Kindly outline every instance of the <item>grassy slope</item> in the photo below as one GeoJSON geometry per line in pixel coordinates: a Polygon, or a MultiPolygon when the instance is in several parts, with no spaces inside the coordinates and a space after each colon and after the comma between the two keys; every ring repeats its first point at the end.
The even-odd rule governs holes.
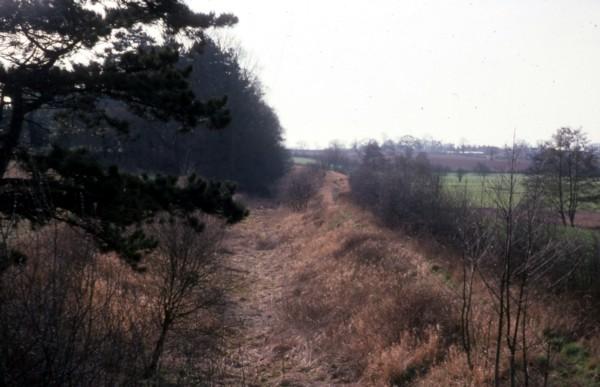
{"type": "MultiPolygon", "coordinates": [[[[226,245],[230,253],[228,264],[236,275],[230,320],[238,328],[226,357],[230,370],[231,384],[262,385],[385,385],[391,381],[423,386],[442,385],[483,385],[491,379],[490,357],[492,342],[481,339],[476,346],[475,368],[471,371],[467,366],[465,356],[460,347],[457,332],[459,307],[460,271],[455,266],[458,259],[446,251],[431,247],[432,243],[411,238],[379,227],[370,215],[352,204],[347,198],[348,186],[345,176],[329,172],[320,196],[305,212],[294,212],[265,203],[252,203],[253,217],[234,227],[226,245]]],[[[570,332],[577,324],[575,313],[559,300],[554,299],[532,304],[529,324],[532,362],[544,355],[540,335],[548,326],[570,332]]],[[[588,350],[581,356],[569,355],[572,351],[565,350],[553,358],[560,370],[550,376],[556,384],[575,379],[569,373],[583,379],[575,385],[588,385],[597,371],[595,360],[599,354],[588,350]]],[[[484,332],[494,327],[489,317],[493,314],[486,289],[479,282],[476,286],[474,329],[479,338],[485,338],[484,332]]],[[[572,337],[569,345],[600,349],[594,342],[574,341],[572,337]]]]}

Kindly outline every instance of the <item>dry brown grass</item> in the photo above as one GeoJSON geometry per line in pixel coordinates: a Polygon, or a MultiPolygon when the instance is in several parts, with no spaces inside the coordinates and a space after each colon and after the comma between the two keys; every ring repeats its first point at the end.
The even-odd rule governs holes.
{"type": "MultiPolygon", "coordinates": [[[[28,257],[25,265],[11,267],[1,274],[3,290],[0,294],[0,307],[3,312],[0,321],[8,338],[4,343],[14,359],[8,365],[17,382],[24,385],[138,385],[158,335],[157,314],[161,310],[158,302],[160,289],[155,280],[153,260],[146,260],[146,273],[138,273],[113,254],[99,254],[89,237],[78,231],[61,224],[53,224],[37,230],[22,228],[13,246],[28,257]],[[27,353],[21,348],[32,348],[27,353]]],[[[204,308],[174,326],[166,345],[162,366],[165,373],[160,377],[171,381],[180,380],[182,385],[195,378],[206,380],[212,366],[209,362],[216,357],[217,348],[223,328],[221,311],[217,308],[204,308]]],[[[217,291],[220,286],[218,277],[210,283],[217,291]]]]}
{"type": "Polygon", "coordinates": [[[456,338],[457,320],[456,307],[443,283],[433,276],[425,259],[407,248],[403,241],[388,231],[377,227],[368,214],[354,207],[344,197],[344,181],[339,174],[328,173],[322,194],[321,206],[307,210],[302,216],[290,215],[283,222],[287,234],[294,235],[294,264],[289,274],[290,284],[283,308],[284,324],[310,342],[317,350],[319,359],[329,365],[333,380],[344,383],[358,383],[362,385],[383,385],[396,381],[416,379],[442,359],[456,338]]]}
{"type": "MultiPolygon", "coordinates": [[[[450,251],[429,241],[392,232],[378,226],[371,215],[352,205],[347,198],[347,182],[344,176],[329,172],[318,195],[302,211],[261,206],[251,217],[229,231],[227,243],[220,250],[238,279],[227,283],[238,304],[225,322],[220,313],[203,313],[176,328],[165,354],[164,365],[181,371],[180,384],[185,385],[201,373],[227,371],[226,385],[349,385],[484,386],[493,382],[493,359],[495,323],[495,310],[487,289],[479,280],[475,284],[473,310],[473,368],[469,367],[459,336],[460,284],[461,279],[460,260],[450,251]],[[191,340],[197,332],[211,332],[230,323],[232,319],[240,322],[223,362],[206,363],[203,350],[211,345],[202,334],[191,340]]],[[[99,256],[93,262],[97,279],[93,288],[98,306],[105,305],[102,300],[111,299],[106,315],[120,317],[112,323],[139,346],[133,349],[143,364],[146,348],[157,328],[151,316],[155,295],[147,276],[134,273],[113,256],[99,256]]],[[[585,317],[575,304],[546,293],[531,293],[527,324],[527,337],[532,387],[541,384],[543,373],[542,363],[547,347],[545,332],[551,330],[590,349],[590,357],[599,358],[598,329],[593,330],[593,319],[585,317]]],[[[83,256],[83,242],[65,246],[64,257],[73,262],[83,256]]],[[[22,246],[29,255],[39,254],[39,266],[50,252],[30,250],[51,245],[40,238],[40,243],[22,246]]],[[[553,363],[564,368],[570,364],[557,356],[553,363]]],[[[507,353],[503,353],[502,369],[507,370],[507,353]]],[[[52,238],[51,229],[36,237],[52,238]]],[[[65,240],[77,240],[63,233],[65,240]]]]}
{"type": "MultiPolygon", "coordinates": [[[[282,303],[282,324],[290,336],[299,337],[310,344],[312,360],[323,363],[333,384],[354,383],[358,385],[479,386],[493,384],[493,357],[495,346],[496,312],[488,290],[480,280],[474,284],[472,369],[468,366],[466,354],[461,346],[459,332],[460,292],[461,274],[458,257],[454,252],[423,238],[413,238],[378,227],[371,215],[353,206],[346,198],[339,174],[327,173],[320,203],[300,213],[280,212],[281,233],[291,236],[286,242],[292,251],[282,303]]],[[[539,361],[545,357],[548,342],[543,333],[550,330],[581,338],[590,325],[569,301],[541,291],[532,295],[527,320],[527,338],[530,378],[530,385],[540,385],[544,377],[539,361]]],[[[501,369],[508,370],[508,354],[504,348],[501,369]]],[[[591,339],[585,346],[592,349],[597,344],[597,339],[591,339]]]]}
{"type": "Polygon", "coordinates": [[[429,330],[423,339],[418,339],[409,332],[405,332],[399,340],[394,344],[388,347],[372,357],[365,374],[364,380],[374,384],[380,384],[383,380],[394,385],[405,385],[411,383],[420,376],[426,374],[439,357],[439,352],[443,345],[439,342],[440,338],[439,334],[433,330],[429,330]]]}

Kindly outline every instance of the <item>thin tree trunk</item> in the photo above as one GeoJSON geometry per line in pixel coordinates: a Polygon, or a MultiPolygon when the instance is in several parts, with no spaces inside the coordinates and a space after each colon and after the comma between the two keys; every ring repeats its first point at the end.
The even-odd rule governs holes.
{"type": "Polygon", "coordinates": [[[563,180],[563,158],[562,153],[559,157],[558,176],[558,183],[559,205],[559,211],[563,225],[567,227],[567,222],[565,213],[564,204],[563,180]]]}
{"type": "Polygon", "coordinates": [[[471,340],[471,329],[470,325],[471,315],[472,291],[474,272],[474,266],[472,262],[469,271],[467,271],[466,262],[466,257],[463,257],[463,301],[461,317],[462,335],[462,340],[463,348],[467,355],[467,360],[469,368],[472,369],[473,367],[471,352],[472,345],[471,340]]]}
{"type": "Polygon", "coordinates": [[[145,376],[148,378],[153,376],[156,372],[158,367],[159,362],[163,352],[167,334],[169,329],[172,322],[170,316],[166,316],[163,321],[160,334],[155,346],[154,350],[152,354],[151,360],[146,370],[145,376]]]}
{"type": "Polygon", "coordinates": [[[552,348],[550,343],[547,343],[546,363],[544,368],[544,372],[543,387],[547,387],[548,386],[549,374],[551,358],[551,352],[552,348]]]}
{"type": "Polygon", "coordinates": [[[508,345],[511,350],[511,385],[514,385],[513,365],[514,361],[514,352],[510,345],[511,327],[511,296],[510,292],[511,286],[513,249],[514,217],[513,207],[514,203],[515,179],[515,165],[517,156],[515,144],[513,139],[513,145],[511,159],[508,202],[504,208],[506,212],[504,217],[506,234],[504,244],[504,265],[500,285],[500,292],[498,325],[496,349],[496,356],[494,373],[495,377],[495,386],[499,387],[500,383],[500,359],[504,324],[506,321],[506,336],[508,345]]]}
{"type": "Polygon", "coordinates": [[[577,201],[577,162],[578,164],[577,155],[577,151],[572,151],[575,153],[571,153],[569,157],[569,192],[568,215],[571,227],[574,227],[574,220],[576,211],[577,201]]]}
{"type": "Polygon", "coordinates": [[[501,346],[503,333],[504,311],[504,293],[505,277],[506,273],[503,273],[501,280],[500,287],[499,311],[498,322],[498,327],[496,341],[495,363],[494,368],[494,373],[495,387],[500,387],[500,368],[501,346]]]}
{"type": "Polygon", "coordinates": [[[528,387],[529,385],[528,357],[527,346],[526,330],[527,310],[528,297],[527,293],[524,296],[523,314],[522,323],[522,364],[524,376],[524,387],[528,387]]]}
{"type": "Polygon", "coordinates": [[[519,329],[523,306],[524,295],[526,284],[527,279],[526,274],[520,285],[517,308],[513,334],[513,338],[507,337],[508,341],[508,345],[510,352],[510,364],[511,386],[516,386],[516,363],[517,365],[516,356],[517,349],[518,335],[519,329]]]}

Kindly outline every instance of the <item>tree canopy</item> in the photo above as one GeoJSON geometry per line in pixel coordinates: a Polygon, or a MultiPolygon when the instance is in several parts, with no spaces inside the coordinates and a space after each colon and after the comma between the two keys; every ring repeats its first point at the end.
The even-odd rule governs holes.
{"type": "MultiPolygon", "coordinates": [[[[266,102],[262,87],[255,74],[244,66],[242,55],[237,49],[207,38],[184,53],[180,59],[180,67],[191,66],[192,70],[189,76],[191,87],[196,96],[209,100],[226,96],[231,119],[225,131],[205,130],[177,131],[170,125],[151,119],[136,119],[130,128],[127,142],[121,139],[118,134],[107,135],[101,132],[96,138],[78,136],[74,134],[64,136],[61,140],[64,144],[93,143],[103,159],[116,163],[132,171],[156,172],[180,175],[193,172],[209,178],[234,181],[246,192],[262,194],[269,193],[274,184],[286,171],[289,165],[289,156],[283,144],[282,134],[283,128],[274,109],[266,102]]],[[[124,110],[118,110],[113,103],[114,114],[125,116],[129,114],[124,110]]]]}
{"type": "MultiPolygon", "coordinates": [[[[136,176],[123,173],[116,168],[103,168],[86,152],[55,148],[44,152],[34,152],[22,143],[25,124],[44,125],[35,121],[36,114],[43,112],[60,122],[67,120],[82,133],[108,126],[117,131],[128,131],[129,122],[112,114],[105,101],[115,101],[137,116],[176,124],[178,130],[189,130],[201,124],[214,129],[223,128],[229,121],[225,97],[199,102],[189,85],[190,66],[179,66],[181,46],[201,40],[207,28],[229,26],[237,22],[236,16],[194,13],[180,0],[5,0],[0,3],[0,211],[3,216],[30,220],[34,226],[55,218],[77,226],[92,234],[104,249],[117,251],[133,262],[139,260],[141,252],[155,244],[141,232],[140,224],[162,210],[186,215],[196,210],[218,214],[232,221],[240,220],[247,212],[233,201],[234,185],[206,181],[191,176],[184,184],[173,178],[136,176]],[[17,178],[8,173],[13,166],[20,171],[17,178]]],[[[11,255],[3,245],[2,254],[5,259],[11,255]]]]}
{"type": "Polygon", "coordinates": [[[559,128],[553,135],[552,139],[541,145],[539,150],[532,161],[531,174],[528,184],[534,186],[538,185],[543,189],[549,205],[554,210],[560,215],[563,225],[569,224],[574,227],[576,215],[581,203],[594,200],[596,195],[597,165],[597,157],[594,151],[589,146],[589,142],[585,133],[580,129],[574,129],[567,127],[559,128]]]}

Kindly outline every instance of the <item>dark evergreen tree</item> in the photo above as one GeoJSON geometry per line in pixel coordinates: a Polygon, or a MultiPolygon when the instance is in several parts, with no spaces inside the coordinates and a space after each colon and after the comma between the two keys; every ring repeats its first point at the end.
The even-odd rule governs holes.
{"type": "Polygon", "coordinates": [[[180,66],[193,66],[190,78],[193,90],[196,95],[208,100],[227,96],[227,107],[231,114],[231,121],[225,131],[202,131],[178,132],[158,123],[140,120],[133,126],[131,136],[136,139],[121,146],[116,138],[111,139],[113,146],[121,147],[121,151],[110,156],[120,163],[136,170],[178,174],[185,174],[192,171],[208,178],[234,181],[245,191],[262,194],[267,193],[275,181],[286,173],[290,160],[289,155],[282,142],[282,127],[276,114],[265,100],[262,88],[255,75],[241,65],[238,52],[230,48],[224,48],[212,40],[207,39],[191,50],[182,60],[180,66]]]}
{"type": "MultiPolygon", "coordinates": [[[[228,96],[228,105],[233,117],[227,133],[204,132],[205,141],[216,145],[217,141],[221,141],[223,153],[214,146],[214,155],[221,153],[227,157],[225,164],[230,168],[227,172],[213,177],[234,179],[241,187],[256,192],[263,192],[285,173],[290,164],[290,157],[282,142],[282,134],[283,130],[277,115],[271,106],[266,102],[263,89],[255,75],[241,66],[239,56],[234,49],[224,49],[213,43],[204,46],[201,55],[195,55],[195,72],[199,78],[192,76],[194,90],[206,98],[224,94],[228,96]],[[229,79],[222,83],[215,83],[209,87],[209,80],[219,78],[211,76],[210,67],[214,67],[218,63],[201,60],[204,55],[217,58],[222,57],[221,61],[229,67],[223,74],[229,79]],[[229,136],[228,140],[218,139],[229,136]]],[[[211,163],[206,163],[199,168],[202,173],[209,174],[211,169],[211,163]]]]}
{"type": "MultiPolygon", "coordinates": [[[[35,119],[40,117],[58,119],[62,128],[67,121],[81,133],[92,133],[100,128],[126,132],[129,126],[127,120],[113,114],[107,101],[143,118],[176,125],[178,130],[189,130],[201,124],[218,129],[230,121],[223,98],[199,103],[186,80],[192,68],[180,66],[180,43],[201,40],[204,29],[230,25],[236,22],[235,16],[193,13],[181,0],[125,0],[113,1],[91,0],[3,0],[0,4],[0,193],[0,215],[28,219],[34,224],[42,224],[50,219],[58,219],[80,227],[94,236],[105,250],[115,250],[133,262],[139,259],[140,252],[155,244],[136,227],[161,210],[185,215],[197,210],[219,214],[234,222],[244,216],[245,210],[233,201],[234,185],[202,181],[192,176],[184,185],[171,178],[146,178],[122,173],[116,168],[103,168],[86,152],[57,149],[35,154],[23,142],[26,125],[41,125],[35,119]],[[14,163],[22,173],[15,178],[6,173],[14,163]]],[[[2,264],[19,254],[9,253],[4,245],[0,252],[2,264]]]]}

